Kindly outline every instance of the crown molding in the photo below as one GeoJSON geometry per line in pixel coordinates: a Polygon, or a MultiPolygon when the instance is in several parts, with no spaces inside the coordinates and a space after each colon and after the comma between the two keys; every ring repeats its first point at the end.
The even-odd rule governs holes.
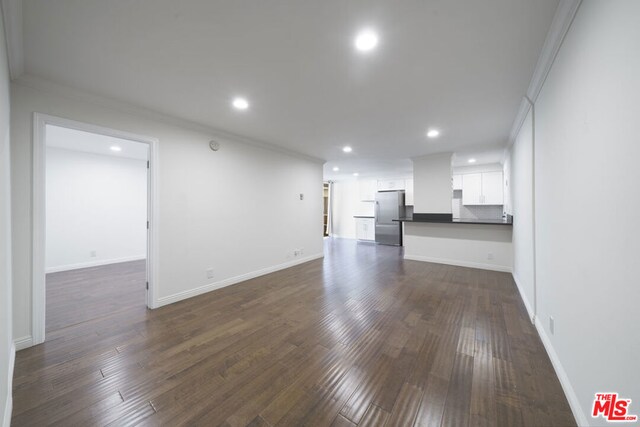
{"type": "Polygon", "coordinates": [[[240,135],[167,114],[114,99],[94,94],[75,88],[63,85],[28,74],[24,74],[12,81],[12,84],[49,93],[116,111],[122,112],[175,126],[210,135],[210,138],[245,144],[320,164],[324,164],[326,160],[276,145],[272,143],[240,135]]]}
{"type": "Polygon", "coordinates": [[[525,95],[523,97],[509,135],[508,144],[507,148],[512,145],[531,107],[531,103],[527,99],[535,103],[560,49],[565,37],[578,10],[582,0],[560,0],[537,62],[528,88],[525,95]]]}
{"type": "Polygon", "coordinates": [[[22,0],[2,0],[1,4],[5,34],[10,75],[12,79],[17,78],[23,74],[24,70],[23,32],[23,23],[22,0]]]}

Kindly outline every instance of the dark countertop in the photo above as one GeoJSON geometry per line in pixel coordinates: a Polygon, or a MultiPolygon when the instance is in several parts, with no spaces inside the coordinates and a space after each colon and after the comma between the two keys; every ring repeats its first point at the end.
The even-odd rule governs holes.
{"type": "Polygon", "coordinates": [[[430,223],[455,224],[478,224],[499,225],[512,226],[513,224],[513,220],[511,216],[507,219],[439,219],[415,219],[412,217],[405,217],[403,218],[395,219],[392,221],[403,222],[430,223]]]}
{"type": "Polygon", "coordinates": [[[376,218],[373,216],[367,216],[357,215],[352,216],[355,218],[376,218]]]}

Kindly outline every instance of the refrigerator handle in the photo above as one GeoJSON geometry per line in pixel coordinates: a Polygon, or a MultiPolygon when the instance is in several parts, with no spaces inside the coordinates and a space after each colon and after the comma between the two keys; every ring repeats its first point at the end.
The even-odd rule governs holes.
{"type": "Polygon", "coordinates": [[[375,216],[374,221],[376,225],[378,224],[379,212],[379,202],[377,201],[375,201],[375,216]]]}

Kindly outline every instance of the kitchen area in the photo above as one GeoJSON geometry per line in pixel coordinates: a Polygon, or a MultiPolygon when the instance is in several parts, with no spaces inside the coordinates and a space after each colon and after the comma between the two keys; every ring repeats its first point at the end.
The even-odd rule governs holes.
{"type": "Polygon", "coordinates": [[[509,201],[509,183],[501,163],[455,165],[453,152],[413,158],[414,174],[391,178],[359,178],[349,182],[335,183],[334,237],[356,238],[361,244],[375,244],[404,246],[404,259],[409,259],[505,271],[509,269],[512,261],[511,238],[513,217],[506,214],[509,201]]]}

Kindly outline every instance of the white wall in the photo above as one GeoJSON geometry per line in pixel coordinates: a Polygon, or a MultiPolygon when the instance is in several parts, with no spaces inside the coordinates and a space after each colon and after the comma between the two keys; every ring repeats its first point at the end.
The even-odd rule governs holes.
{"type": "Polygon", "coordinates": [[[119,157],[48,147],[46,151],[46,267],[49,272],[146,258],[147,185],[147,175],[146,160],[119,157]],[[96,253],[95,257],[90,256],[92,251],[96,253]]]}
{"type": "Polygon", "coordinates": [[[222,147],[217,153],[207,147],[212,135],[202,128],[141,111],[73,91],[54,88],[43,90],[13,83],[12,88],[11,146],[14,229],[13,240],[14,262],[14,337],[27,337],[31,330],[31,248],[32,146],[31,135],[33,113],[38,112],[159,138],[159,250],[158,269],[159,304],[164,304],[227,284],[246,277],[289,265],[302,259],[322,256],[322,162],[219,137],[222,147]],[[304,256],[293,259],[292,250],[304,248],[304,256]],[[214,268],[214,280],[207,279],[207,268],[214,268]],[[305,194],[304,201],[299,199],[300,192],[305,194]]]}
{"type": "Polygon", "coordinates": [[[428,223],[405,223],[403,240],[404,248],[404,259],[416,260],[499,271],[511,271],[512,263],[512,231],[510,226],[497,225],[463,224],[450,224],[428,223]]]}
{"type": "Polygon", "coordinates": [[[513,233],[513,275],[532,317],[534,300],[533,239],[532,181],[533,177],[532,162],[533,138],[532,125],[532,112],[530,111],[522,125],[511,149],[509,157],[505,163],[505,180],[510,184],[506,187],[505,200],[510,200],[510,206],[505,206],[506,212],[514,216],[513,233]]]}
{"type": "Polygon", "coordinates": [[[414,213],[452,213],[452,167],[451,165],[452,153],[443,153],[413,158],[414,192],[414,213]]]}
{"type": "MultiPolygon", "coordinates": [[[[640,299],[640,222],[638,216],[640,201],[638,186],[640,179],[640,130],[638,124],[640,113],[640,53],[638,49],[640,5],[637,1],[612,0],[607,2],[583,1],[535,103],[535,195],[537,298],[537,326],[552,358],[578,421],[582,424],[602,425],[603,420],[590,417],[595,392],[614,391],[632,400],[631,413],[640,415],[640,331],[640,311],[637,306],[640,299]],[[549,315],[555,318],[555,334],[549,331],[549,315]]],[[[513,186],[514,238],[515,246],[516,270],[524,289],[528,289],[530,247],[527,243],[527,213],[531,208],[531,200],[527,194],[529,171],[524,170],[530,162],[530,136],[525,122],[511,153],[513,186]]]]}
{"type": "Polygon", "coordinates": [[[332,219],[333,223],[333,229],[332,236],[337,237],[356,239],[356,222],[353,215],[374,215],[374,202],[361,202],[360,197],[359,188],[357,180],[344,180],[334,182],[332,195],[333,199],[332,219]]]}
{"type": "Polygon", "coordinates": [[[11,386],[12,382],[14,350],[12,340],[12,315],[11,298],[12,293],[11,262],[11,206],[10,183],[10,114],[9,79],[4,24],[0,15],[0,425],[8,427],[11,414],[11,386]]]}

